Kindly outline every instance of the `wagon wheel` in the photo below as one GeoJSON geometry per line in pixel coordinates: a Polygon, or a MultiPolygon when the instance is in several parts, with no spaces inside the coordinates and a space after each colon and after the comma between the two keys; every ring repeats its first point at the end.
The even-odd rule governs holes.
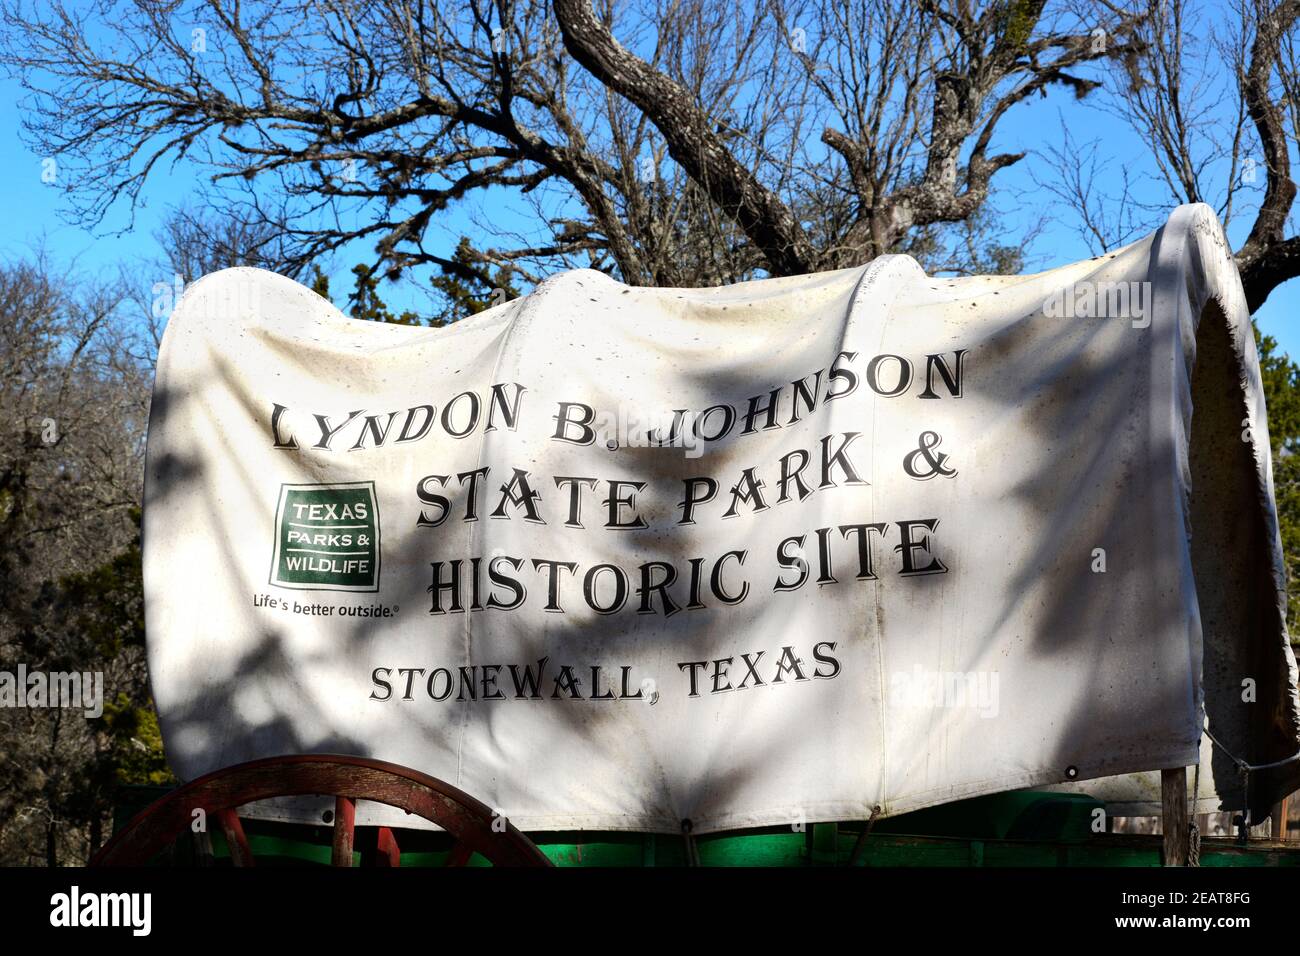
{"type": "MultiPolygon", "coordinates": [[[[235,866],[250,866],[255,863],[236,810],[242,805],[274,797],[313,795],[335,795],[332,864],[345,867],[352,866],[356,800],[367,800],[393,806],[437,824],[456,840],[446,865],[464,865],[475,851],[497,866],[547,866],[552,865],[531,840],[470,795],[438,779],[400,765],[353,756],[335,755],[293,755],[256,760],[206,774],[161,798],[139,813],[97,852],[90,865],[143,865],[189,830],[197,808],[222,826],[235,866]]],[[[390,829],[379,829],[379,860],[397,866],[398,847],[390,829]]]]}

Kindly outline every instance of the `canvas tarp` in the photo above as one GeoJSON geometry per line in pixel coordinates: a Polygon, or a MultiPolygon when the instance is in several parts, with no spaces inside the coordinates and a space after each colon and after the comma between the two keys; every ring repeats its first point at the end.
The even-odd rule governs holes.
{"type": "MultiPolygon", "coordinates": [[[[1258,361],[1239,279],[1214,214],[1201,205],[1178,208],[1163,229],[1123,250],[1035,275],[933,278],[908,257],[886,256],[860,268],[707,289],[634,289],[592,270],[561,273],[522,297],[437,330],[358,322],[290,279],[254,269],[225,270],[194,283],[176,307],[161,346],[148,435],[144,559],[150,675],[170,762],[183,779],[254,758],[300,752],[360,754],[410,766],[463,788],[525,829],[715,830],[893,814],[990,792],[1062,784],[1091,792],[1132,813],[1158,799],[1158,769],[1202,763],[1200,810],[1242,805],[1242,778],[1228,756],[1204,742],[1203,725],[1241,759],[1268,764],[1298,749],[1295,663],[1285,635],[1283,570],[1258,361]]],[[[1294,762],[1250,778],[1257,808],[1298,783],[1294,762]]],[[[290,801],[267,812],[302,820],[306,805],[290,801]]],[[[358,822],[398,822],[381,809],[363,808],[358,822]]]]}

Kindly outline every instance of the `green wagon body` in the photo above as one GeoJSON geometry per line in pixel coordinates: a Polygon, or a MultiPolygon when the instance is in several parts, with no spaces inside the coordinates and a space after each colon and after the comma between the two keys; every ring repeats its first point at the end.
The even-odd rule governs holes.
{"type": "MultiPolygon", "coordinates": [[[[1085,795],[1023,791],[967,800],[876,822],[857,855],[857,865],[880,867],[1051,867],[1066,866],[1153,867],[1162,865],[1160,836],[1093,833],[1094,810],[1102,805],[1085,795]]],[[[806,829],[768,828],[694,836],[698,865],[780,867],[849,865],[864,826],[863,822],[809,824],[806,829]]],[[[564,867],[673,867],[690,865],[684,836],[607,831],[528,833],[553,864],[564,867]]],[[[259,866],[331,864],[332,827],[245,820],[244,829],[259,866]]],[[[1201,841],[1200,866],[1300,866],[1300,845],[1254,841],[1244,844],[1227,838],[1206,838],[1201,841]]],[[[452,840],[440,831],[401,830],[402,867],[442,867],[451,851],[452,840]]],[[[154,800],[168,792],[165,788],[125,787],[115,814],[115,830],[154,800]]],[[[230,853],[219,827],[210,836],[215,865],[230,865],[230,853]]],[[[358,827],[355,863],[364,865],[374,835],[358,827]]],[[[194,862],[191,848],[178,846],[179,863],[194,862]]],[[[467,865],[488,865],[476,854],[467,865]]]]}

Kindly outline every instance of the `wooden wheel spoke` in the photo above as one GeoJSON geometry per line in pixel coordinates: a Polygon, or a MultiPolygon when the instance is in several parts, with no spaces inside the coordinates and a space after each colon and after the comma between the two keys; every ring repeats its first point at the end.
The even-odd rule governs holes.
{"type": "Polygon", "coordinates": [[[379,827],[377,837],[377,852],[375,858],[375,865],[381,867],[400,867],[400,852],[396,838],[391,829],[384,827],[379,827]]]}
{"type": "Polygon", "coordinates": [[[452,847],[444,863],[445,867],[462,867],[467,863],[473,854],[474,850],[469,844],[464,841],[457,841],[452,847]]]}
{"type": "Polygon", "coordinates": [[[355,839],[355,823],[356,801],[350,797],[338,796],[335,803],[332,861],[332,865],[338,867],[351,867],[353,863],[353,851],[355,839]]]}
{"type": "Polygon", "coordinates": [[[226,808],[217,810],[216,815],[226,839],[233,865],[237,867],[251,867],[255,865],[255,861],[238,815],[235,809],[226,808]]]}

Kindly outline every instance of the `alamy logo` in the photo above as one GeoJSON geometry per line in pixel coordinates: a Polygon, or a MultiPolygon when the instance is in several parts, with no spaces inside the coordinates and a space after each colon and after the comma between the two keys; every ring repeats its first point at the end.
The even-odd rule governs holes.
{"type": "Polygon", "coordinates": [[[929,671],[915,664],[910,672],[897,672],[892,675],[889,692],[891,705],[917,709],[949,708],[976,710],[981,718],[995,718],[999,712],[999,675],[997,671],[961,672],[929,671]]]}
{"type": "Polygon", "coordinates": [[[47,672],[36,670],[29,672],[25,664],[19,663],[16,672],[0,671],[0,708],[61,708],[82,709],[86,718],[97,718],[103,715],[104,689],[104,672],[47,672]]]}
{"type": "Polygon", "coordinates": [[[50,924],[54,927],[130,927],[134,936],[148,936],[151,931],[151,894],[147,892],[106,892],[82,891],[74,884],[68,893],[57,893],[51,896],[50,924]]]}
{"type": "Polygon", "coordinates": [[[275,538],[270,583],[283,588],[372,592],[378,590],[380,565],[379,519],[374,481],[326,484],[282,484],[276,513],[275,538]]]}
{"type": "Polygon", "coordinates": [[[1043,307],[1044,314],[1051,318],[1115,318],[1129,320],[1134,328],[1145,329],[1151,324],[1152,284],[1148,281],[1101,281],[1081,280],[1055,290],[1045,301],[1043,307]]]}

